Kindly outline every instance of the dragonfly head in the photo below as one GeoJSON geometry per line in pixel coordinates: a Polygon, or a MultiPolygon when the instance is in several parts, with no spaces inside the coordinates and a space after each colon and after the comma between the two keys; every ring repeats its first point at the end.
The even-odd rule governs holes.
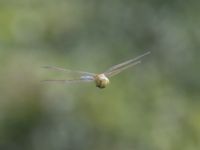
{"type": "Polygon", "coordinates": [[[95,76],[95,79],[96,87],[103,88],[105,88],[107,84],[108,86],[109,82],[109,79],[103,74],[99,74],[95,76]]]}

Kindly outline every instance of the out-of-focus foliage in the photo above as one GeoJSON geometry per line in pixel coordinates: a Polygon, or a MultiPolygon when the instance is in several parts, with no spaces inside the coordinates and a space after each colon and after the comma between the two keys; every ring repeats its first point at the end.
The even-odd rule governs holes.
{"type": "Polygon", "coordinates": [[[200,61],[199,57],[200,51],[200,1],[194,0],[189,1],[183,0],[154,0],[148,1],[140,0],[10,0],[0,0],[0,7],[0,139],[0,150],[7,150],[139,150],[200,150],[200,96],[199,92],[200,86],[200,71],[199,67],[200,61]],[[152,51],[151,55],[143,59],[143,63],[122,73],[111,79],[111,84],[104,90],[97,89],[94,84],[46,84],[39,82],[44,79],[55,78],[65,74],[44,70],[40,66],[49,65],[59,66],[71,69],[95,72],[101,72],[108,67],[139,55],[147,51],[152,51]]]}

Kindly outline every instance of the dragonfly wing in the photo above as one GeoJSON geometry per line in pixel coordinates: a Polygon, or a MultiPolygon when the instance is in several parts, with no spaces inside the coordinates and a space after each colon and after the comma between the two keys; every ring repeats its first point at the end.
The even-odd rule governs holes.
{"type": "Polygon", "coordinates": [[[97,74],[81,71],[74,71],[58,67],[50,66],[46,66],[42,68],[49,69],[57,71],[61,71],[66,73],[67,79],[56,79],[44,80],[44,82],[54,82],[67,83],[82,82],[87,82],[94,81],[94,76],[97,74]]]}
{"type": "Polygon", "coordinates": [[[92,76],[82,76],[82,77],[78,79],[79,78],[75,79],[76,78],[72,79],[54,79],[44,80],[41,82],[51,82],[66,83],[70,83],[85,82],[89,82],[94,81],[94,77],[92,76]]]}
{"type": "Polygon", "coordinates": [[[110,77],[115,75],[126,69],[127,69],[141,62],[142,61],[138,60],[145,56],[151,53],[149,52],[146,53],[137,57],[124,62],[114,66],[110,68],[106,71],[103,73],[108,77],[110,77]]]}
{"type": "Polygon", "coordinates": [[[50,66],[44,66],[43,68],[52,70],[65,72],[71,74],[76,74],[89,75],[93,76],[96,75],[96,74],[88,72],[82,71],[74,71],[69,69],[65,69],[60,67],[50,66]]]}
{"type": "Polygon", "coordinates": [[[140,63],[141,63],[141,61],[137,61],[133,63],[128,65],[121,68],[110,71],[103,73],[106,75],[104,76],[111,77],[118,74],[124,70],[125,70],[140,63]]]}

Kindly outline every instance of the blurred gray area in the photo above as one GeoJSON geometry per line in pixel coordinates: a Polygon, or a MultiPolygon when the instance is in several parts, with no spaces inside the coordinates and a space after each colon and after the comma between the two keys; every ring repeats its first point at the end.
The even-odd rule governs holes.
{"type": "Polygon", "coordinates": [[[200,150],[200,78],[199,60],[200,52],[200,1],[196,0],[187,1],[183,0],[154,0],[148,1],[140,0],[19,0],[0,0],[0,150],[7,150],[139,150],[200,150]],[[51,78],[65,78],[65,73],[46,70],[40,66],[51,65],[71,69],[99,73],[116,64],[143,54],[149,50],[152,54],[144,58],[141,64],[127,70],[115,77],[111,78],[111,84],[103,90],[96,88],[93,83],[85,84],[68,84],[43,83],[39,81],[51,78]]]}

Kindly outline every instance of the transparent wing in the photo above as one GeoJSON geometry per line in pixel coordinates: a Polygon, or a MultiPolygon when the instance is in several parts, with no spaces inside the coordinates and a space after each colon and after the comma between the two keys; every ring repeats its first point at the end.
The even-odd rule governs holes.
{"type": "Polygon", "coordinates": [[[64,83],[73,83],[86,82],[90,82],[94,80],[95,79],[88,80],[90,79],[51,79],[47,80],[43,80],[42,82],[51,82],[64,83]]]}
{"type": "Polygon", "coordinates": [[[103,73],[108,77],[111,77],[118,74],[124,70],[136,65],[140,63],[141,63],[141,61],[137,61],[133,63],[123,67],[122,68],[111,71],[103,73]]]}
{"type": "Polygon", "coordinates": [[[142,61],[138,60],[145,56],[149,54],[150,54],[150,52],[146,52],[146,53],[141,55],[137,57],[124,62],[117,65],[114,65],[114,66],[110,68],[106,71],[103,73],[108,77],[110,77],[115,75],[123,71],[124,70],[136,65],[137,64],[138,64],[142,61]]]}
{"type": "Polygon", "coordinates": [[[69,74],[74,74],[85,75],[89,75],[93,76],[97,74],[83,71],[75,71],[67,69],[61,68],[62,67],[49,66],[45,66],[42,68],[49,69],[57,71],[61,71],[65,72],[69,74]]]}
{"type": "Polygon", "coordinates": [[[52,70],[65,72],[67,77],[66,78],[68,79],[57,79],[43,80],[43,82],[54,82],[67,83],[82,82],[87,82],[94,81],[94,76],[97,74],[81,71],[74,71],[58,67],[50,66],[44,66],[43,68],[47,69],[51,69],[52,70]]]}

